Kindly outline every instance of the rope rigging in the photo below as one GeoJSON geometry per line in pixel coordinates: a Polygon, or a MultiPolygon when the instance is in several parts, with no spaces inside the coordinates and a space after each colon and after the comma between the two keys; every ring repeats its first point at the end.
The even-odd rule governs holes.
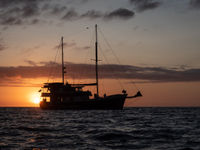
{"type": "MultiPolygon", "coordinates": [[[[117,63],[121,66],[123,67],[121,68],[125,71],[124,65],[122,65],[118,57],[117,56],[109,43],[105,37],[105,36],[102,31],[100,27],[99,26],[99,30],[105,42],[111,51],[113,55],[117,61],[117,63]]],[[[130,80],[131,82],[135,87],[139,92],[139,89],[136,84],[133,80],[130,80]]],[[[119,81],[121,82],[120,79],[119,81]]]]}
{"type": "Polygon", "coordinates": [[[56,60],[60,51],[61,44],[61,40],[60,43],[57,47],[56,54],[54,58],[54,62],[53,60],[52,65],[50,63],[50,68],[48,78],[47,83],[49,83],[50,79],[53,79],[54,75],[55,75],[55,70],[53,70],[54,66],[52,66],[56,64],[56,60]],[[51,78],[51,77],[52,77],[52,78],[51,78]]]}

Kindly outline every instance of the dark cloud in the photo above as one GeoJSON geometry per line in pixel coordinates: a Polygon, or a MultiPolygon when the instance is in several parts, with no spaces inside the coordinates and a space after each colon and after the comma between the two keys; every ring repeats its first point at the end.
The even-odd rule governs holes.
{"type": "Polygon", "coordinates": [[[35,25],[33,24],[37,24],[41,21],[38,19],[32,19],[29,24],[35,25]]]}
{"type": "Polygon", "coordinates": [[[58,63],[50,61],[48,62],[44,61],[42,61],[38,63],[43,66],[49,67],[53,66],[51,67],[58,67],[60,65],[58,63]]]}
{"type": "Polygon", "coordinates": [[[11,7],[12,5],[16,5],[23,4],[28,2],[28,0],[0,0],[0,7],[3,8],[11,7]]]}
{"type": "Polygon", "coordinates": [[[24,22],[23,21],[21,18],[11,17],[13,16],[2,17],[0,16],[1,17],[0,22],[1,25],[20,25],[24,22]]]}
{"type": "Polygon", "coordinates": [[[72,49],[80,51],[83,50],[87,50],[91,48],[90,46],[81,46],[83,47],[79,46],[81,47],[76,46],[72,49]]]}
{"type": "Polygon", "coordinates": [[[116,18],[125,19],[129,19],[133,17],[134,17],[135,13],[132,11],[128,9],[124,8],[121,8],[117,9],[113,11],[106,14],[105,17],[107,19],[112,19],[116,18]]]}
{"type": "Polygon", "coordinates": [[[69,9],[71,10],[68,10],[62,18],[64,20],[68,21],[75,20],[79,18],[79,14],[73,9],[69,9]]]}
{"type": "Polygon", "coordinates": [[[93,10],[89,10],[86,12],[82,14],[80,14],[73,9],[67,11],[65,15],[61,18],[64,20],[75,20],[84,18],[95,19],[100,18],[108,20],[109,19],[117,19],[115,18],[122,19],[129,19],[133,17],[135,13],[132,11],[128,9],[124,8],[120,8],[115,10],[114,10],[110,12],[104,13],[103,13],[99,11],[93,10]]]}
{"type": "Polygon", "coordinates": [[[88,46],[83,46],[85,47],[81,47],[81,49],[86,50],[90,49],[92,47],[88,46]]]}
{"type": "Polygon", "coordinates": [[[5,49],[4,44],[3,46],[0,42],[0,51],[3,51],[5,49]]]}
{"type": "Polygon", "coordinates": [[[48,2],[48,3],[52,1],[50,0],[0,0],[0,7],[5,7],[3,8],[8,7],[10,7],[14,5],[16,6],[17,5],[24,5],[31,4],[35,4],[43,2],[48,2]]]}
{"type": "Polygon", "coordinates": [[[57,5],[52,8],[54,9],[51,9],[51,14],[55,15],[59,15],[63,13],[67,8],[66,6],[61,6],[57,5]]]}
{"type": "MultiPolygon", "coordinates": [[[[92,19],[96,19],[98,18],[106,20],[111,19],[129,19],[133,17],[134,16],[134,12],[130,10],[125,8],[121,8],[105,13],[95,10],[94,9],[86,11],[82,13],[72,8],[67,9],[69,8],[66,6],[70,6],[71,2],[73,3],[73,1],[66,1],[64,7],[60,2],[56,2],[45,0],[0,0],[0,25],[6,26],[8,28],[9,26],[18,25],[32,25],[40,23],[45,22],[45,20],[49,18],[49,16],[53,17],[58,16],[59,20],[57,21],[69,21],[76,20],[84,18],[92,19]],[[44,19],[43,21],[40,19],[44,19]]],[[[76,1],[79,3],[76,5],[81,5],[89,1],[87,0],[83,0],[79,1],[76,1]]]]}
{"type": "MultiPolygon", "coordinates": [[[[76,45],[76,43],[74,42],[69,43],[71,42],[64,42],[63,45],[63,47],[67,47],[67,48],[71,47],[75,47],[76,45]]],[[[59,45],[57,45],[53,48],[55,49],[59,49],[61,47],[60,43],[59,45]]]]}
{"type": "Polygon", "coordinates": [[[36,19],[32,17],[35,17],[42,13],[39,7],[39,3],[43,1],[35,0],[0,0],[0,24],[3,25],[8,25],[6,26],[15,25],[29,24],[33,24],[38,23],[33,19],[36,19]]]}
{"type": "Polygon", "coordinates": [[[99,11],[94,10],[90,10],[80,16],[82,18],[88,18],[93,19],[100,18],[104,15],[99,11]]]}
{"type": "Polygon", "coordinates": [[[200,7],[200,0],[190,0],[190,6],[193,8],[199,9],[200,7]]]}
{"type": "MultiPolygon", "coordinates": [[[[76,50],[87,50],[91,48],[90,46],[85,46],[81,47],[77,46],[78,45],[74,42],[69,43],[71,42],[65,42],[64,41],[63,46],[67,48],[72,48],[76,50]]],[[[59,47],[62,45],[58,45],[54,47],[54,49],[58,49],[62,47],[59,47]]]]}
{"type": "Polygon", "coordinates": [[[37,63],[31,60],[27,60],[23,61],[25,62],[32,66],[37,66],[37,63]]]}
{"type": "MultiPolygon", "coordinates": [[[[99,77],[101,78],[114,79],[112,78],[131,79],[140,80],[152,82],[183,82],[200,81],[200,69],[175,70],[163,68],[164,67],[142,67],[127,65],[116,65],[112,64],[114,65],[99,65],[99,77]]],[[[60,72],[61,65],[56,63],[50,62],[44,62],[36,63],[32,61],[25,61],[30,64],[32,65],[30,66],[7,67],[0,67],[0,83],[6,79],[16,78],[25,79],[34,79],[43,77],[47,78],[51,76],[50,75],[54,74],[55,79],[56,78],[60,78],[60,75],[61,71],[60,72]],[[50,70],[55,72],[54,73],[50,74],[50,70]]],[[[67,70],[67,74],[68,78],[72,78],[91,79],[95,78],[95,67],[94,65],[86,64],[82,64],[66,63],[67,70]]]]}
{"type": "Polygon", "coordinates": [[[39,13],[39,9],[37,5],[38,4],[33,4],[35,5],[29,5],[25,6],[21,9],[22,15],[22,17],[26,17],[24,18],[29,17],[30,17],[38,15],[40,12],[39,13]]]}
{"type": "Polygon", "coordinates": [[[66,42],[62,44],[64,45],[62,46],[67,47],[72,47],[76,46],[76,43],[75,42],[67,43],[66,42]]]}
{"type": "Polygon", "coordinates": [[[135,5],[137,10],[141,12],[144,11],[152,9],[154,9],[160,6],[161,2],[153,0],[129,0],[131,4],[134,4],[135,5]]]}

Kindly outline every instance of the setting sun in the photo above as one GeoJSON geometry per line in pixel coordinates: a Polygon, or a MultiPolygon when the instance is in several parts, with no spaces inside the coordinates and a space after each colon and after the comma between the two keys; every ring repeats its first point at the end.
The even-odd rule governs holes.
{"type": "Polygon", "coordinates": [[[39,104],[40,102],[40,93],[32,93],[31,98],[30,97],[31,102],[35,104],[39,104]]]}

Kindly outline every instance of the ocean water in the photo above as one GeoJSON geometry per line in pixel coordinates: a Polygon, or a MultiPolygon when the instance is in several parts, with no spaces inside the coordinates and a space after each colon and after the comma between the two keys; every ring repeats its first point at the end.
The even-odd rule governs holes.
{"type": "Polygon", "coordinates": [[[89,111],[85,110],[81,111],[57,110],[56,111],[50,110],[42,110],[39,108],[0,108],[0,149],[66,149],[120,149],[153,150],[161,150],[165,149],[170,150],[200,150],[200,108],[125,108],[124,110],[106,111],[89,111]]]}

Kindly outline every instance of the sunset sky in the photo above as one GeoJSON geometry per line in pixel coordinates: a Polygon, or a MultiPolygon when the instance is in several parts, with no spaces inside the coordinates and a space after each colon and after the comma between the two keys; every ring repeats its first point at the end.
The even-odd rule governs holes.
{"type": "MultiPolygon", "coordinates": [[[[42,83],[56,81],[60,81],[60,64],[61,60],[59,48],[60,40],[63,35],[64,43],[65,62],[67,70],[66,77],[70,83],[75,83],[94,82],[94,68],[93,64],[94,54],[94,25],[98,24],[99,51],[100,67],[100,94],[109,93],[107,94],[119,93],[125,88],[129,95],[133,95],[139,89],[143,93],[144,97],[125,101],[127,106],[200,106],[200,0],[58,0],[0,0],[0,106],[39,106],[34,102],[39,96],[38,91],[42,83]]],[[[95,88],[89,88],[93,91],[95,88]]]]}

